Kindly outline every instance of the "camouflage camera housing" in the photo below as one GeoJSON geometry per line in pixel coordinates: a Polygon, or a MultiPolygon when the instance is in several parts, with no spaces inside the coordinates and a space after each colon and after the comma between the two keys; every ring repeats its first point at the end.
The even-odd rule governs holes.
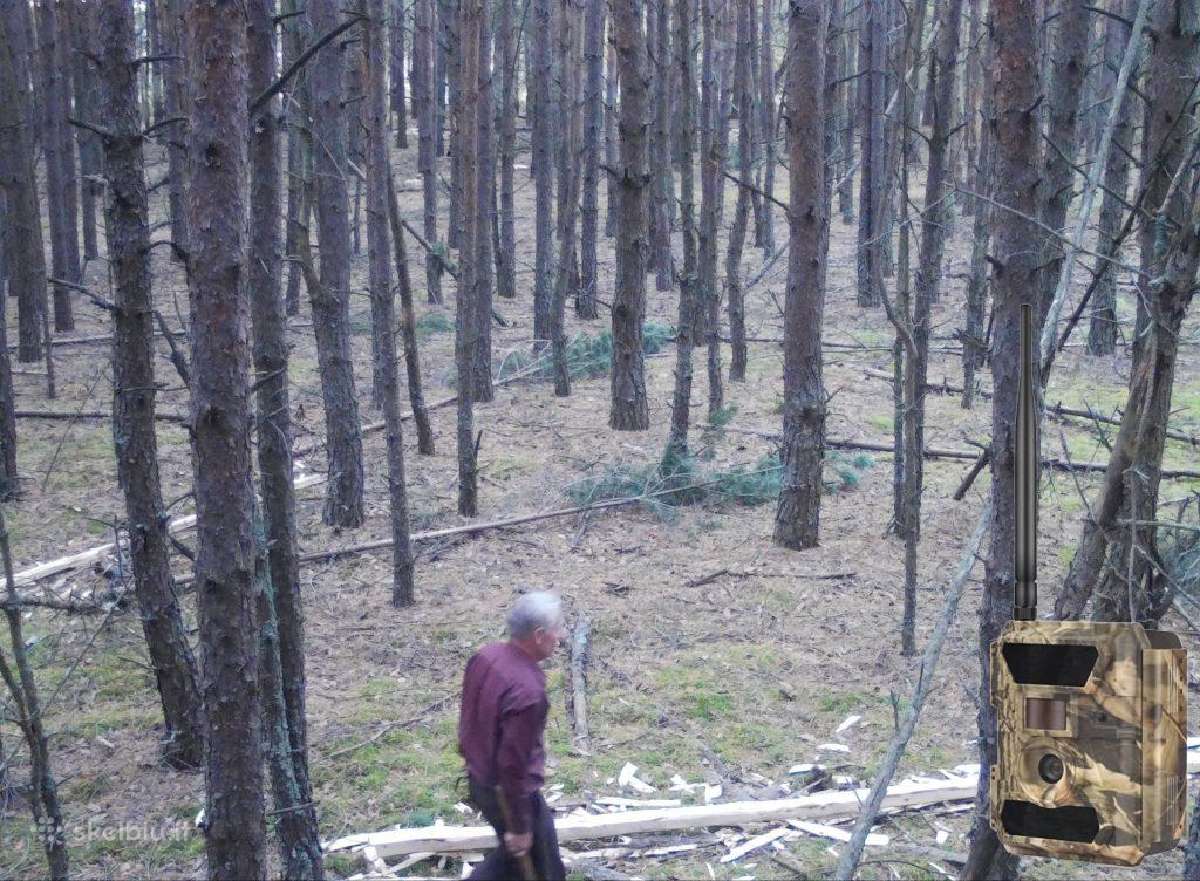
{"type": "Polygon", "coordinates": [[[998,752],[990,776],[990,822],[1006,850],[1015,853],[1134,866],[1146,855],[1172,849],[1184,834],[1186,790],[1186,651],[1174,633],[1145,629],[1138,623],[1012,620],[990,647],[991,700],[997,714],[998,752]]]}

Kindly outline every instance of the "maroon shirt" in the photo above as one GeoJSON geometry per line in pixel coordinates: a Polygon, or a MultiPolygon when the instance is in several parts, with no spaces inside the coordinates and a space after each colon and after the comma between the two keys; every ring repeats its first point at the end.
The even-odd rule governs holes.
{"type": "Polygon", "coordinates": [[[510,642],[496,642],[484,646],[469,659],[464,675],[458,733],[460,754],[464,757],[469,774],[481,784],[488,786],[501,785],[512,817],[512,833],[521,834],[529,831],[532,817],[532,794],[539,791],[544,781],[544,759],[543,732],[548,710],[544,673],[536,661],[510,642]]]}

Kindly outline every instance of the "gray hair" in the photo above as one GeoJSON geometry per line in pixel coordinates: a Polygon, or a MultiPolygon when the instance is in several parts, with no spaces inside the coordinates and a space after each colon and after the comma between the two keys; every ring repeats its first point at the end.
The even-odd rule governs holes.
{"type": "Polygon", "coordinates": [[[522,595],[512,607],[507,615],[507,624],[510,637],[518,639],[526,638],[539,628],[549,629],[561,619],[561,601],[559,597],[547,592],[531,592],[522,595]]]}

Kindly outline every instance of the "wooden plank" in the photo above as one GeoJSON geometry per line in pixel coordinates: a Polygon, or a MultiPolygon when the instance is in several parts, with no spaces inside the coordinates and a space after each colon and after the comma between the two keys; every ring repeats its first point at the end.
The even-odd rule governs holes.
{"type": "MultiPolygon", "coordinates": [[[[716,826],[731,826],[757,822],[793,819],[821,820],[854,815],[871,790],[864,788],[849,791],[825,792],[803,797],[633,811],[589,816],[567,816],[555,820],[559,842],[612,837],[627,834],[716,826]]],[[[447,853],[496,847],[495,835],[490,826],[448,826],[409,828],[348,836],[329,843],[326,852],[355,851],[371,845],[384,859],[424,851],[447,853]]],[[[976,779],[965,779],[961,782],[917,783],[898,783],[890,787],[884,801],[884,807],[911,807],[947,801],[973,800],[977,784],[976,779]]]]}

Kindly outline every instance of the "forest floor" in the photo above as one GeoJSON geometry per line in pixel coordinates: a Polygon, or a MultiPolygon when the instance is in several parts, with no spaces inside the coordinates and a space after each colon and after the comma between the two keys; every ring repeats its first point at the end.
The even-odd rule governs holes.
{"type": "MultiPolygon", "coordinates": [[[[454,809],[465,796],[455,738],[460,676],[468,656],[484,642],[502,637],[504,612],[519,591],[549,587],[562,592],[572,620],[585,612],[593,624],[588,702],[594,754],[572,755],[562,655],[549,664],[548,784],[561,784],[564,803],[623,793],[610,781],[628,761],[664,795],[671,776],[725,784],[723,799],[776,795],[792,763],[835,760],[816,750],[850,713],[863,719],[836,738],[851,748],[836,772],[870,782],[892,732],[891,691],[907,703],[920,661],[900,655],[904,544],[888,533],[892,494],[891,456],[831,453],[819,548],[797,553],[771,545],[774,505],[712,501],[696,506],[627,508],[485,532],[473,539],[418,545],[417,606],[393,609],[388,551],[304,564],[310,760],[323,838],[417,824],[479,822],[454,809]],[[732,783],[756,773],[773,785],[732,783]]],[[[77,878],[203,877],[203,842],[192,822],[203,804],[203,775],[174,773],[157,763],[160,711],[136,613],[131,610],[97,617],[35,612],[27,620],[77,878]]],[[[522,381],[497,387],[494,402],[474,407],[480,446],[480,520],[570,506],[572,488],[617,466],[652,466],[664,450],[675,357],[670,344],[646,360],[651,429],[634,434],[608,428],[608,376],[576,380],[570,398],[556,398],[548,382],[522,381]]],[[[123,517],[108,420],[20,420],[18,456],[25,496],[5,509],[18,569],[112,540],[112,524],[123,517]]],[[[882,310],[855,305],[855,226],[832,219],[824,338],[862,348],[826,352],[830,437],[891,443],[893,405],[890,385],[865,373],[891,369],[892,330],[882,310]]],[[[979,677],[977,613],[983,572],[977,565],[943,653],[933,689],[898,776],[976,762],[974,693],[979,677]]],[[[771,441],[741,431],[779,432],[783,350],[770,342],[751,344],[746,383],[727,383],[723,429],[691,433],[698,469],[755,468],[772,450],[771,441]]],[[[951,498],[970,462],[929,460],[925,469],[917,639],[922,650],[988,485],[985,471],[961,502],[951,498]]],[[[21,365],[16,377],[19,409],[107,410],[111,401],[110,349],[104,343],[55,347],[59,400],[46,402],[40,365],[21,365]]],[[[437,455],[417,456],[411,430],[404,437],[413,530],[457,525],[453,407],[433,411],[437,455]]],[[[910,846],[933,846],[938,828],[950,833],[941,848],[964,853],[970,813],[915,812],[884,821],[891,845],[868,850],[861,878],[941,878],[910,846]]],[[[1039,524],[1042,600],[1047,607],[1078,539],[1087,494],[1095,496],[1097,477],[1046,472],[1039,524]]],[[[390,537],[384,437],[376,431],[364,437],[367,521],[359,530],[339,531],[320,524],[321,484],[301,492],[297,513],[303,553],[390,537]]],[[[1072,346],[1056,361],[1046,401],[1111,411],[1125,400],[1129,350],[1098,360],[1072,346]]],[[[445,280],[446,306],[425,304],[423,253],[409,240],[427,402],[453,395],[453,281],[445,280]]],[[[495,363],[528,351],[532,325],[533,185],[526,172],[518,171],[518,299],[495,303],[512,327],[493,327],[495,363]]],[[[618,869],[645,878],[792,877],[764,851],[725,865],[718,842],[677,858],[624,863],[618,869]]],[[[292,326],[292,398],[298,445],[321,439],[324,417],[307,301],[292,326]]],[[[0,877],[39,878],[45,866],[23,798],[11,790],[0,808],[0,877]]],[[[956,393],[928,396],[926,445],[961,449],[990,437],[990,401],[964,411],[956,393]]],[[[373,421],[364,210],[351,306],[361,420],[373,421]]],[[[1179,876],[1183,853],[1175,850],[1128,870],[1033,858],[1022,861],[1029,878],[1143,878],[1179,876]]],[[[970,219],[957,220],[933,324],[939,338],[961,327],[970,219]]],[[[1200,434],[1200,321],[1191,316],[1175,386],[1173,428],[1200,434]]],[[[787,260],[784,253],[747,296],[748,335],[778,340],[787,260]]],[[[183,498],[192,485],[186,430],[160,422],[160,464],[166,501],[183,498]]],[[[1103,443],[1081,420],[1047,420],[1045,453],[1060,456],[1063,439],[1075,461],[1106,461],[1103,443]]],[[[164,247],[153,251],[157,303],[173,325],[187,315],[186,281],[164,247]]],[[[421,207],[412,149],[393,155],[403,215],[419,226],[421,207]]],[[[187,413],[188,399],[159,342],[160,411],[187,413]]],[[[815,877],[836,862],[826,839],[789,841],[790,854],[815,877]]],[[[931,356],[930,382],[961,384],[960,359],[939,339],[931,356]]],[[[656,291],[649,275],[647,321],[674,325],[677,294],[656,291]]],[[[108,333],[107,315],[77,299],[77,336],[108,333]]],[[[703,353],[696,352],[693,423],[709,420],[703,353]]],[[[106,577],[86,568],[47,582],[51,588],[101,587],[106,577]]],[[[1197,450],[1169,441],[1166,465],[1197,468],[1197,450]]],[[[601,239],[601,300],[611,296],[612,239],[601,239]]],[[[608,321],[578,322],[568,309],[568,334],[600,335],[608,321]]],[[[108,285],[105,262],[92,261],[85,281],[103,293],[108,285]]],[[[1196,492],[1200,482],[1164,482],[1164,500],[1196,492]]],[[[362,870],[356,860],[330,858],[331,877],[362,870]]],[[[748,245],[742,272],[755,276],[763,254],[748,245]]],[[[308,473],[325,469],[321,452],[301,460],[308,473]]],[[[166,188],[154,196],[154,221],[164,220],[166,188]]],[[[1122,288],[1121,317],[1131,322],[1134,302],[1122,288]]],[[[13,750],[18,731],[5,722],[2,746],[13,750]]],[[[785,219],[775,210],[775,238],[786,244],[785,219]]],[[[1190,626],[1172,612],[1165,625],[1184,631],[1190,626]]],[[[151,180],[166,169],[156,148],[151,180]]],[[[183,602],[194,628],[194,597],[183,602]]],[[[726,190],[726,224],[736,193],[726,190]]]]}

